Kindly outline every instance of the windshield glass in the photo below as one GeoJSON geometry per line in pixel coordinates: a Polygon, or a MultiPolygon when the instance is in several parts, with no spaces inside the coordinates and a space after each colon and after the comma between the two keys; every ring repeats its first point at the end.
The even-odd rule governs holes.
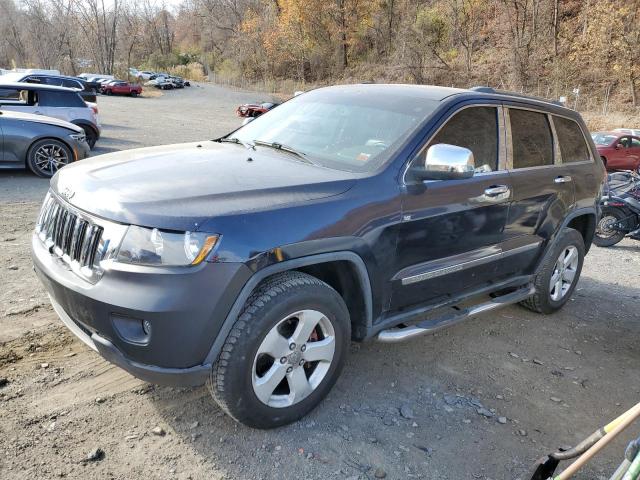
{"type": "Polygon", "coordinates": [[[365,87],[351,87],[343,89],[320,89],[298,96],[266,113],[230,135],[230,139],[236,139],[252,145],[255,141],[279,144],[297,152],[313,163],[332,168],[357,172],[369,172],[375,170],[387,161],[402,143],[423,120],[435,110],[439,102],[405,92],[389,91],[382,93],[382,87],[373,91],[365,87]]]}
{"type": "Polygon", "coordinates": [[[616,136],[611,134],[603,133],[592,133],[592,136],[591,134],[593,140],[596,145],[609,145],[618,137],[616,136]]]}

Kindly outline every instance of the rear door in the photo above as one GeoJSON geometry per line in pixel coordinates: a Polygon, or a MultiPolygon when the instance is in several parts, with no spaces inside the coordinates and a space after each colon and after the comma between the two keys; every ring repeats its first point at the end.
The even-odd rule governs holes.
{"type": "Polygon", "coordinates": [[[402,198],[402,223],[399,231],[397,247],[396,273],[392,280],[392,310],[424,303],[433,303],[487,284],[495,279],[508,212],[511,193],[511,182],[504,164],[504,134],[501,107],[497,105],[472,105],[456,110],[411,163],[416,165],[423,164],[428,146],[441,143],[464,147],[473,151],[476,171],[472,178],[457,180],[443,180],[407,183],[402,198]]]}
{"type": "Polygon", "coordinates": [[[627,169],[637,170],[640,163],[640,138],[633,136],[630,137],[629,147],[625,150],[627,169]]]}
{"type": "Polygon", "coordinates": [[[574,204],[574,184],[570,166],[561,164],[559,150],[550,115],[543,111],[512,105],[505,105],[505,125],[507,129],[507,166],[513,182],[513,198],[506,227],[501,272],[507,275],[527,273],[541,251],[541,247],[551,238],[574,204]]]}

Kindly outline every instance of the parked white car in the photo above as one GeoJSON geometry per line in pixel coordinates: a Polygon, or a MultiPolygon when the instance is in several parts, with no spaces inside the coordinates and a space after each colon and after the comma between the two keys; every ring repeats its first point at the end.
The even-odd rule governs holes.
{"type": "Polygon", "coordinates": [[[150,80],[151,77],[155,75],[155,73],[150,71],[138,71],[136,75],[135,74],[136,78],[137,78],[141,80],[150,80]]]}
{"type": "Polygon", "coordinates": [[[89,146],[93,148],[100,136],[101,130],[98,115],[98,109],[96,104],[83,101],[75,89],[39,84],[16,82],[2,82],[0,76],[0,110],[8,110],[42,115],[67,121],[81,127],[85,132],[89,146]]]}

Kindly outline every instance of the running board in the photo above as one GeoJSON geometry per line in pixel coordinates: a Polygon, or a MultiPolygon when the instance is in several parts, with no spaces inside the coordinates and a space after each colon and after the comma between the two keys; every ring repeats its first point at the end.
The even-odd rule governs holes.
{"type": "Polygon", "coordinates": [[[398,343],[419,336],[437,331],[455,324],[473,316],[525,300],[535,293],[535,288],[532,284],[511,293],[506,294],[481,304],[475,305],[438,318],[428,320],[406,327],[397,327],[381,331],[377,337],[377,341],[385,343],[398,343]]]}

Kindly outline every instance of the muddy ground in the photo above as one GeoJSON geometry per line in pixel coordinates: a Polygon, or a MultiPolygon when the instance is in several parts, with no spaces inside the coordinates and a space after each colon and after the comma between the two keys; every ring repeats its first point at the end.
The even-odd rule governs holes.
{"type": "MultiPolygon", "coordinates": [[[[400,345],[354,344],[345,371],[326,401],[299,423],[272,431],[258,431],[236,424],[216,407],[205,388],[179,389],[149,386],[104,361],[62,327],[32,271],[28,249],[30,233],[48,183],[25,173],[0,172],[0,479],[80,478],[85,479],[206,479],[339,478],[355,479],[392,478],[526,480],[528,468],[537,457],[559,446],[573,444],[640,399],[640,243],[627,240],[612,249],[593,248],[587,258],[578,289],[564,310],[552,316],[539,316],[517,306],[484,315],[440,333],[400,345]]],[[[105,131],[96,153],[142,146],[212,138],[239,124],[233,112],[238,103],[269,97],[206,86],[168,93],[158,98],[100,97],[99,106],[105,131]]],[[[636,425],[577,477],[584,480],[608,477],[618,463],[627,440],[640,434],[640,425],[636,425]]]]}

